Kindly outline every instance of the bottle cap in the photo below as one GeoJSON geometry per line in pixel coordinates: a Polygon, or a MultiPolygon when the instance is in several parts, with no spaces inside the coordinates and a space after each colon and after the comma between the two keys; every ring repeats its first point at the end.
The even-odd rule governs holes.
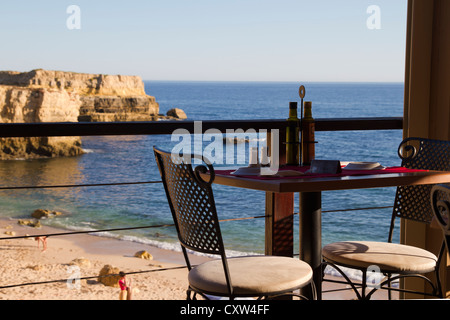
{"type": "Polygon", "coordinates": [[[289,109],[297,109],[297,102],[290,102],[289,105],[289,109]]]}

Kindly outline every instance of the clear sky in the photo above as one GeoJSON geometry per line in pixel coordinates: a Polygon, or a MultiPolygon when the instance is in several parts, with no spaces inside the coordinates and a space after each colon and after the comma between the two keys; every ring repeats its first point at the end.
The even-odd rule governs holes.
{"type": "Polygon", "coordinates": [[[263,81],[336,81],[403,82],[404,72],[407,0],[172,0],[134,0],[120,1],[42,0],[38,1],[21,0],[17,1],[2,1],[0,5],[0,36],[2,44],[0,52],[0,70],[28,71],[37,68],[92,73],[137,75],[146,80],[263,81]],[[70,5],[76,5],[80,10],[79,14],[67,10],[70,5]],[[366,10],[373,4],[379,9],[378,14],[366,10]]]}

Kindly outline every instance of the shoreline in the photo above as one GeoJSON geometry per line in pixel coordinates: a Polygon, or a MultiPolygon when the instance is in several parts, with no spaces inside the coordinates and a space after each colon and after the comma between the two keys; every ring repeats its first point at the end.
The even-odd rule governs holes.
{"type": "MultiPolygon", "coordinates": [[[[47,226],[36,228],[20,225],[16,222],[20,219],[0,218],[0,225],[0,260],[0,273],[3,277],[0,281],[0,300],[119,300],[119,288],[104,285],[97,280],[100,271],[106,264],[130,274],[126,277],[132,279],[134,288],[133,300],[186,300],[187,278],[188,273],[182,252],[158,248],[154,246],[131,241],[88,234],[78,234],[58,236],[51,236],[47,238],[47,249],[42,252],[42,246],[32,236],[61,232],[66,230],[47,226]],[[76,259],[86,259],[88,263],[79,266],[80,289],[75,288],[68,283],[67,279],[75,277],[70,263],[76,259]],[[152,261],[135,257],[135,253],[144,250],[153,256],[152,261]],[[7,239],[8,237],[29,235],[31,238],[13,239],[7,239]],[[15,232],[15,235],[6,235],[5,232],[15,232]]],[[[354,295],[350,290],[326,293],[322,296],[326,300],[343,300],[354,299],[354,295]]],[[[190,255],[194,265],[211,259],[205,256],[190,255]]],[[[344,288],[342,284],[324,283],[324,290],[344,288]]],[[[372,297],[378,300],[384,300],[387,296],[383,290],[372,297]]]]}

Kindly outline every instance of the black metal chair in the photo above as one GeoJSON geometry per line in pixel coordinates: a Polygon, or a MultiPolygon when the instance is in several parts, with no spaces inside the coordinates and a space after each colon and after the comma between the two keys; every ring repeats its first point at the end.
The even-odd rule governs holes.
{"type": "Polygon", "coordinates": [[[210,296],[234,298],[239,297],[248,297],[269,298],[285,294],[305,297],[295,291],[310,285],[315,297],[315,291],[312,280],[312,269],[306,262],[290,257],[264,256],[250,256],[227,258],[223,242],[212,189],[211,185],[215,177],[214,169],[207,159],[196,155],[174,155],[154,147],[155,155],[177,231],[182,250],[189,272],[188,276],[189,286],[187,293],[187,299],[196,299],[198,294],[207,300],[210,296]],[[220,256],[220,259],[209,261],[196,266],[191,265],[187,250],[220,256]],[[203,164],[192,167],[193,159],[200,159],[203,164]],[[209,172],[209,180],[205,181],[200,174],[209,172]]]}
{"type": "Polygon", "coordinates": [[[435,185],[431,191],[431,203],[435,219],[439,225],[442,231],[447,250],[449,253],[450,237],[450,185],[435,185]]]}
{"type": "MultiPolygon", "coordinates": [[[[430,201],[430,193],[433,185],[419,185],[417,186],[401,186],[397,188],[388,238],[388,242],[353,241],[336,242],[323,246],[323,252],[324,268],[328,265],[337,270],[345,279],[345,283],[350,284],[358,299],[370,299],[373,293],[380,288],[389,290],[389,299],[392,299],[391,290],[403,291],[403,289],[391,287],[392,281],[406,277],[416,277],[424,279],[431,287],[431,293],[426,292],[421,294],[442,297],[438,268],[445,249],[444,242],[438,256],[426,250],[412,246],[392,243],[395,218],[409,219],[428,224],[432,221],[433,214],[430,201]],[[339,266],[362,271],[362,282],[352,281],[339,266]],[[385,280],[375,284],[368,282],[367,277],[373,275],[374,271],[385,276],[385,280]],[[432,280],[424,275],[433,272],[436,280],[432,280]],[[357,289],[361,288],[361,294],[357,289]]],[[[445,141],[417,138],[406,138],[399,146],[398,153],[402,161],[402,166],[413,169],[437,170],[442,171],[450,171],[450,141],[445,141]]],[[[334,281],[329,279],[324,275],[324,281],[334,281]]]]}

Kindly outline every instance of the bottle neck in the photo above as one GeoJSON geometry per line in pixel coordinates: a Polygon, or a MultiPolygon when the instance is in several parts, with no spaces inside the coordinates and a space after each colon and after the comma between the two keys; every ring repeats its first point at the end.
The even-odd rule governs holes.
{"type": "Polygon", "coordinates": [[[312,113],[312,103],[310,102],[305,102],[304,105],[304,119],[307,120],[313,120],[312,113]]]}
{"type": "Polygon", "coordinates": [[[287,120],[298,120],[297,107],[297,102],[290,102],[289,105],[289,119],[287,120]]]}
{"type": "Polygon", "coordinates": [[[297,120],[298,118],[298,116],[297,109],[290,109],[289,112],[289,120],[297,120]]]}

